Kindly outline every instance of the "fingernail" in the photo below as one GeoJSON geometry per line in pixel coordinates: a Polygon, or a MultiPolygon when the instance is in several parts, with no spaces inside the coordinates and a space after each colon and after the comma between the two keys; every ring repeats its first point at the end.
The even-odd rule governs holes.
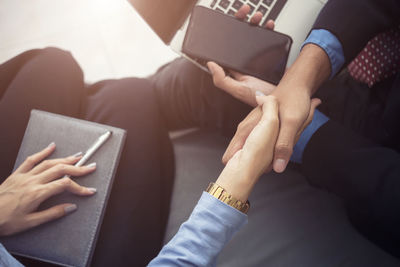
{"type": "Polygon", "coordinates": [[[87,188],[87,190],[93,193],[96,193],[97,191],[97,189],[95,188],[87,188]]]}
{"type": "Polygon", "coordinates": [[[91,168],[95,168],[97,164],[94,162],[92,163],[87,165],[86,167],[91,168]]]}
{"type": "Polygon", "coordinates": [[[47,147],[48,148],[54,147],[55,146],[55,142],[51,142],[47,147]]]}
{"type": "Polygon", "coordinates": [[[76,209],[77,211],[77,205],[75,204],[71,204],[69,205],[64,207],[64,211],[66,215],[67,214],[74,212],[76,209]]]}
{"type": "Polygon", "coordinates": [[[265,94],[264,93],[260,91],[256,91],[255,95],[256,93],[256,96],[265,96],[265,94]]]}
{"type": "Polygon", "coordinates": [[[277,159],[274,164],[274,169],[276,172],[281,173],[285,170],[286,166],[286,161],[282,159],[277,159]]]}
{"type": "Polygon", "coordinates": [[[77,158],[83,155],[83,152],[79,152],[71,156],[72,157],[77,158]]]}

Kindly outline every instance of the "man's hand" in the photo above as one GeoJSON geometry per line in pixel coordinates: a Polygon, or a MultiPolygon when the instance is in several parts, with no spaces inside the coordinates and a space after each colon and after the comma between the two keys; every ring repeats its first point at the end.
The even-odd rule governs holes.
{"type": "MultiPolygon", "coordinates": [[[[257,124],[262,116],[262,112],[259,106],[251,111],[248,115],[239,125],[236,132],[224,154],[222,160],[225,165],[228,162],[238,150],[242,149],[243,145],[245,144],[246,140],[253,129],[257,124]]],[[[310,107],[307,112],[308,116],[307,117],[295,135],[293,143],[295,144],[298,140],[303,130],[311,123],[316,107],[322,102],[318,99],[312,99],[310,102],[310,107]]],[[[277,147],[275,145],[274,159],[277,159],[276,155],[277,147]]],[[[273,166],[269,166],[268,170],[273,167],[276,172],[275,166],[275,161],[273,166]]],[[[291,156],[291,149],[290,151],[289,151],[291,156]]],[[[282,125],[282,122],[279,124],[282,125]]],[[[279,128],[282,129],[282,126],[279,128]]]]}
{"type": "Polygon", "coordinates": [[[225,91],[234,97],[243,102],[253,107],[257,106],[255,95],[255,91],[260,91],[266,95],[268,95],[277,87],[272,84],[262,80],[248,75],[244,75],[240,73],[233,71],[229,71],[231,76],[227,75],[222,67],[213,62],[208,62],[207,65],[213,77],[213,81],[215,86],[225,91]]]}
{"type": "MultiPolygon", "coordinates": [[[[250,105],[254,107],[257,106],[255,95],[255,91],[262,91],[265,95],[269,95],[276,87],[275,85],[254,77],[248,75],[244,75],[240,73],[230,70],[229,73],[231,75],[226,75],[224,69],[217,64],[213,62],[208,62],[207,65],[209,69],[212,74],[214,83],[217,87],[225,91],[241,101],[250,105]]],[[[243,5],[238,11],[235,16],[239,19],[244,20],[251,8],[247,5],[243,5]]],[[[251,17],[250,23],[255,24],[259,24],[262,18],[263,14],[260,12],[256,12],[252,18],[251,17]]],[[[274,28],[274,21],[271,20],[266,23],[266,28],[273,30],[274,28]]]]}
{"type": "MultiPolygon", "coordinates": [[[[292,154],[293,148],[304,128],[311,122],[314,110],[320,104],[320,100],[310,98],[317,89],[329,76],[331,72],[330,60],[323,49],[313,44],[308,44],[302,50],[295,62],[285,74],[278,86],[275,89],[273,85],[250,76],[243,75],[236,73],[232,73],[233,78],[225,75],[224,70],[214,63],[209,63],[208,65],[213,75],[215,85],[242,101],[255,107],[255,99],[254,95],[255,91],[260,91],[265,94],[270,94],[276,97],[279,104],[279,109],[280,129],[275,149],[273,168],[276,172],[283,172],[287,165],[292,154]]],[[[233,155],[236,151],[242,147],[248,135],[261,117],[260,110],[255,109],[249,115],[239,126],[236,134],[224,155],[223,162],[226,163],[233,155]]],[[[249,10],[249,6],[243,6],[238,12],[236,16],[241,19],[245,18],[249,10]]],[[[255,14],[250,22],[257,24],[260,22],[262,14],[255,14]]],[[[269,21],[266,28],[273,29],[274,25],[273,21],[269,21]]]]}
{"type": "MultiPolygon", "coordinates": [[[[305,46],[296,61],[285,74],[278,86],[271,94],[278,100],[279,106],[280,129],[275,149],[273,168],[276,172],[280,173],[284,171],[292,154],[293,148],[305,127],[311,122],[315,108],[322,102],[318,99],[311,99],[311,95],[315,92],[322,82],[328,78],[330,73],[330,62],[328,56],[320,47],[311,44],[305,46]]],[[[236,134],[225,153],[223,158],[223,162],[227,162],[237,149],[240,149],[251,130],[255,121],[260,118],[260,113],[254,110],[249,115],[239,126],[236,134]]]]}
{"type": "Polygon", "coordinates": [[[292,154],[293,148],[297,141],[299,136],[304,129],[304,126],[308,119],[312,118],[313,112],[316,106],[320,105],[320,100],[316,99],[311,100],[311,97],[319,87],[329,76],[331,72],[330,60],[324,50],[318,46],[311,44],[307,44],[303,49],[293,65],[287,71],[275,90],[271,93],[278,99],[279,105],[280,130],[275,150],[273,169],[279,173],[284,171],[289,161],[292,154]]]}
{"type": "Polygon", "coordinates": [[[279,134],[275,148],[273,168],[275,172],[282,173],[285,169],[293,152],[293,148],[302,132],[305,124],[307,125],[311,122],[313,113],[311,114],[315,109],[316,106],[320,104],[320,100],[313,100],[313,106],[311,105],[312,101],[307,91],[281,83],[277,89],[272,94],[278,99],[279,105],[280,129],[279,134]]]}

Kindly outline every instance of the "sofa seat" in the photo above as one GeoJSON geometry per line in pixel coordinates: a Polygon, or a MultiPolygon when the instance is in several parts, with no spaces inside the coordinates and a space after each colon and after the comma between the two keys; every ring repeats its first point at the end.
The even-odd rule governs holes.
{"type": "MultiPolygon", "coordinates": [[[[344,207],[340,199],[331,194],[310,186],[305,178],[294,168],[290,168],[282,174],[270,173],[262,176],[249,199],[251,204],[248,216],[249,223],[241,230],[225,248],[220,255],[217,266],[241,267],[246,266],[283,266],[287,267],[340,266],[358,266],[362,267],[375,266],[400,266],[399,261],[379,248],[359,234],[348,221],[344,207]]],[[[169,220],[165,237],[165,242],[169,241],[178,230],[180,225],[187,219],[203,191],[211,181],[215,181],[222,169],[221,157],[229,141],[216,132],[202,131],[198,130],[173,139],[176,158],[176,176],[169,220]]]]}

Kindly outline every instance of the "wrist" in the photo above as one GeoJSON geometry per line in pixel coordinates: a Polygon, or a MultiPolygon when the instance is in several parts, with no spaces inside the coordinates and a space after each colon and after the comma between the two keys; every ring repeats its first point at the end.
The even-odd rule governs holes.
{"type": "Polygon", "coordinates": [[[218,184],[216,183],[210,183],[206,191],[209,194],[224,203],[238,210],[243,213],[247,214],[248,211],[250,207],[250,205],[249,201],[242,201],[236,198],[231,194],[224,188],[218,184]]]}
{"type": "Polygon", "coordinates": [[[297,91],[298,90],[303,91],[311,97],[315,93],[319,87],[324,81],[328,79],[331,72],[331,67],[329,58],[323,49],[316,45],[310,43],[304,46],[298,57],[292,66],[288,70],[285,74],[280,84],[285,84],[287,88],[291,88],[295,87],[297,91]]]}
{"type": "Polygon", "coordinates": [[[223,188],[228,192],[235,198],[243,202],[246,202],[255,183],[255,182],[252,181],[255,179],[250,179],[245,176],[236,174],[235,175],[224,173],[224,171],[223,171],[215,183],[222,187],[223,188]],[[242,176],[238,178],[240,179],[235,179],[239,176],[242,176]]]}

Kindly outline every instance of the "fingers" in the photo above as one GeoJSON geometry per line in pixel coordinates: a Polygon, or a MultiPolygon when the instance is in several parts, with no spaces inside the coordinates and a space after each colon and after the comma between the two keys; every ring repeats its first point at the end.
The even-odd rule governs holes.
{"type": "Polygon", "coordinates": [[[263,14],[260,12],[258,11],[251,17],[250,22],[250,23],[255,25],[259,25],[263,17],[263,14]]]}
{"type": "MultiPolygon", "coordinates": [[[[242,84],[239,80],[236,80],[231,77],[226,75],[222,67],[217,64],[213,62],[208,62],[207,65],[213,77],[213,82],[215,86],[223,90],[234,97],[250,105],[254,106],[255,102],[254,95],[250,89],[242,84]]],[[[233,72],[236,77],[240,77],[239,73],[233,72]]]]}
{"type": "Polygon", "coordinates": [[[77,210],[77,206],[74,204],[61,204],[45,210],[43,211],[32,213],[26,216],[26,222],[25,226],[26,226],[25,230],[31,228],[35,227],[44,223],[60,218],[77,210]]]}
{"type": "Polygon", "coordinates": [[[281,121],[280,131],[278,137],[275,148],[273,167],[274,171],[278,173],[282,173],[285,170],[293,151],[294,144],[299,128],[295,122],[291,121],[281,121]]]}
{"type": "Polygon", "coordinates": [[[278,101],[276,97],[274,96],[266,96],[262,93],[261,92],[257,92],[256,99],[257,103],[261,106],[262,106],[263,115],[261,119],[261,121],[265,121],[269,119],[273,119],[274,120],[278,119],[278,101]]]}
{"type": "Polygon", "coordinates": [[[226,75],[225,72],[222,67],[221,67],[217,64],[213,62],[208,62],[207,65],[213,77],[213,82],[215,86],[219,88],[236,97],[237,97],[238,93],[239,90],[240,92],[242,87],[239,82],[226,75]]]}
{"type": "Polygon", "coordinates": [[[245,75],[244,75],[241,73],[237,72],[233,70],[229,70],[229,72],[233,77],[234,79],[238,81],[242,80],[245,75]]]}
{"type": "Polygon", "coordinates": [[[314,114],[316,109],[322,102],[320,99],[316,98],[314,98],[313,100],[312,98],[310,105],[310,109],[309,114],[305,122],[301,128],[298,132],[296,137],[295,144],[298,141],[302,133],[305,129],[311,122],[313,119],[314,114]]]}
{"type": "Polygon", "coordinates": [[[81,196],[90,196],[96,193],[96,189],[94,188],[90,188],[82,186],[78,184],[70,178],[66,177],[64,177],[64,178],[53,181],[47,184],[43,185],[43,190],[44,192],[38,200],[40,203],[49,198],[53,196],[61,193],[65,191],[67,191],[73,194],[81,196]]]}
{"type": "Polygon", "coordinates": [[[66,175],[71,176],[82,176],[88,174],[92,172],[96,169],[96,165],[97,164],[93,163],[86,166],[79,167],[65,164],[59,164],[55,166],[54,166],[38,175],[38,179],[43,183],[47,183],[54,180],[66,175]]]}
{"type": "MultiPolygon", "coordinates": [[[[251,9],[249,5],[243,5],[237,12],[234,16],[240,20],[246,20],[247,16],[250,12],[251,9]]],[[[252,24],[259,25],[262,20],[264,14],[258,11],[254,13],[255,14],[251,17],[250,22],[252,24]]],[[[266,24],[266,28],[273,30],[275,25],[273,20],[268,20],[266,24]]]]}
{"type": "Polygon", "coordinates": [[[60,159],[46,160],[42,162],[33,168],[30,172],[30,174],[35,175],[40,173],[56,165],[61,164],[67,164],[71,165],[75,163],[80,159],[82,158],[82,152],[80,152],[69,157],[60,159]]]}
{"type": "Polygon", "coordinates": [[[275,24],[274,20],[268,20],[265,26],[266,28],[270,30],[274,30],[275,24]]]}
{"type": "Polygon", "coordinates": [[[275,96],[266,96],[261,94],[261,93],[257,95],[257,101],[262,108],[262,117],[249,135],[244,145],[243,149],[252,159],[256,160],[262,157],[262,161],[264,166],[265,167],[269,166],[273,158],[274,149],[279,129],[278,102],[275,96]]]}
{"type": "Polygon", "coordinates": [[[207,63],[207,66],[211,73],[213,77],[213,79],[214,85],[217,81],[219,84],[223,83],[225,78],[227,77],[225,73],[224,69],[214,62],[211,61],[207,63]]]}
{"type": "Polygon", "coordinates": [[[242,149],[245,142],[247,138],[253,129],[257,124],[262,116],[262,111],[261,107],[257,107],[251,111],[248,115],[239,125],[236,132],[224,154],[222,160],[223,163],[226,164],[238,150],[242,149]]]}
{"type": "Polygon", "coordinates": [[[247,15],[250,11],[250,6],[248,5],[244,5],[236,12],[235,17],[241,20],[245,20],[247,16],[247,15]]]}
{"type": "Polygon", "coordinates": [[[54,142],[51,142],[46,148],[39,152],[30,156],[20,165],[16,171],[17,172],[24,173],[29,171],[37,164],[43,160],[47,157],[55,150],[56,146],[54,142]]]}
{"type": "Polygon", "coordinates": [[[306,120],[298,134],[301,135],[301,134],[306,127],[310,124],[312,120],[316,109],[322,102],[320,99],[316,98],[312,99],[311,98],[310,109],[309,114],[306,120]]]}
{"type": "Polygon", "coordinates": [[[323,102],[320,99],[316,98],[315,98],[311,100],[311,103],[310,112],[305,124],[305,126],[304,128],[308,126],[311,122],[312,121],[316,108],[323,102]]]}

